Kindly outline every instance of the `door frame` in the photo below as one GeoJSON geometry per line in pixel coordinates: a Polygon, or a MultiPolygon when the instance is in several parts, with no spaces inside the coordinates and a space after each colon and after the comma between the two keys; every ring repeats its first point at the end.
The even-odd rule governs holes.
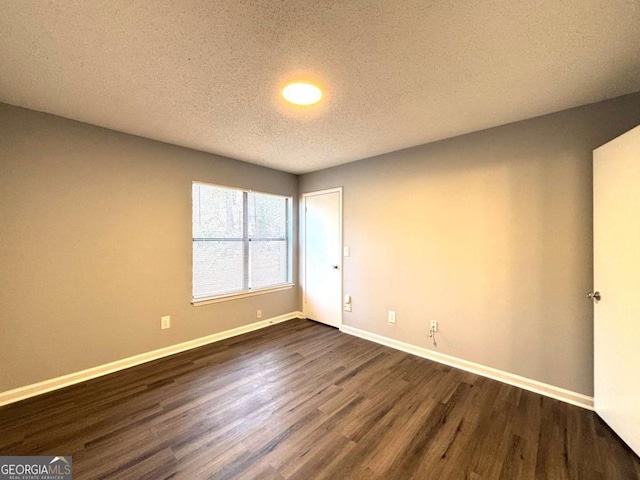
{"type": "Polygon", "coordinates": [[[306,315],[306,264],[306,199],[309,197],[333,193],[339,193],[339,240],[340,252],[338,261],[340,276],[340,295],[339,299],[340,303],[339,307],[340,315],[338,328],[342,329],[344,312],[343,307],[344,284],[343,263],[343,187],[336,187],[322,190],[304,193],[302,194],[302,198],[300,211],[301,215],[300,244],[300,249],[301,255],[299,272],[302,291],[301,299],[302,303],[302,311],[306,318],[306,315]]]}

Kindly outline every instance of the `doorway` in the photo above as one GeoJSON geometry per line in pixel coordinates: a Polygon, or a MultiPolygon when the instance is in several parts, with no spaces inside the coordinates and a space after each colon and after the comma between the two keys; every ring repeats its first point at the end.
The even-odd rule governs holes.
{"type": "Polygon", "coordinates": [[[303,194],[303,255],[302,264],[303,312],[307,318],[338,328],[342,326],[342,188],[336,188],[303,194]]]}

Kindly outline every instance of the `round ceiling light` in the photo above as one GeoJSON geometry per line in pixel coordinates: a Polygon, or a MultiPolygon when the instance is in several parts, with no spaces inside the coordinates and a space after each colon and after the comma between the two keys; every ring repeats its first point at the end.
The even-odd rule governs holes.
{"type": "Polygon", "coordinates": [[[298,105],[311,105],[319,102],[323,95],[321,90],[317,86],[307,83],[291,83],[283,88],[282,95],[288,102],[298,105]]]}

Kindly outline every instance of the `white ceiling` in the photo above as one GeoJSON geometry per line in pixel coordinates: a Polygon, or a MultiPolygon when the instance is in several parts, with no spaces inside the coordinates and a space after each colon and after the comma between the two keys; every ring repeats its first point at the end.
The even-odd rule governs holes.
{"type": "Polygon", "coordinates": [[[625,94],[640,90],[640,0],[485,0],[467,1],[353,0],[347,1],[303,0],[0,0],[0,101],[291,172],[302,173],[625,94]],[[314,108],[296,108],[286,105],[278,95],[284,81],[311,78],[325,89],[325,100],[314,108]]]}

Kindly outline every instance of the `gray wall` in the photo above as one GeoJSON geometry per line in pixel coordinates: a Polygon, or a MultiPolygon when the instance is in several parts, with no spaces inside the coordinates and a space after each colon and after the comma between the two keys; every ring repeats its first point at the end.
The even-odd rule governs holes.
{"type": "Polygon", "coordinates": [[[251,323],[258,308],[267,318],[301,309],[297,289],[199,307],[191,306],[191,181],[196,180],[289,195],[343,185],[344,189],[344,238],[352,253],[344,262],[345,292],[353,295],[353,313],[345,313],[345,324],[431,349],[427,336],[429,319],[440,321],[437,351],[583,393],[593,394],[592,308],[584,294],[592,288],[591,150],[640,123],[640,93],[608,101],[365,160],[300,177],[11,106],[0,104],[0,273],[0,392],[251,323]],[[172,329],[160,331],[159,316],[172,315],[172,329]],[[386,323],[388,309],[397,310],[397,325],[386,323]]]}
{"type": "Polygon", "coordinates": [[[592,150],[640,123],[640,93],[377,157],[301,176],[299,193],[344,186],[344,245],[351,247],[351,256],[344,259],[344,292],[353,296],[353,312],[343,314],[347,325],[592,396],[593,392],[593,310],[585,295],[592,288],[593,268],[592,225],[592,150]],[[439,321],[438,346],[434,348],[427,337],[430,319],[439,321]],[[387,310],[397,311],[397,325],[387,323],[387,310]]]}
{"type": "Polygon", "coordinates": [[[264,319],[299,310],[297,289],[198,307],[191,306],[191,183],[195,180],[297,196],[297,176],[104,129],[32,111],[0,104],[0,222],[3,230],[0,245],[0,392],[255,322],[257,309],[262,309],[264,319]],[[167,331],[159,329],[161,315],[171,315],[172,325],[167,331]]]}

